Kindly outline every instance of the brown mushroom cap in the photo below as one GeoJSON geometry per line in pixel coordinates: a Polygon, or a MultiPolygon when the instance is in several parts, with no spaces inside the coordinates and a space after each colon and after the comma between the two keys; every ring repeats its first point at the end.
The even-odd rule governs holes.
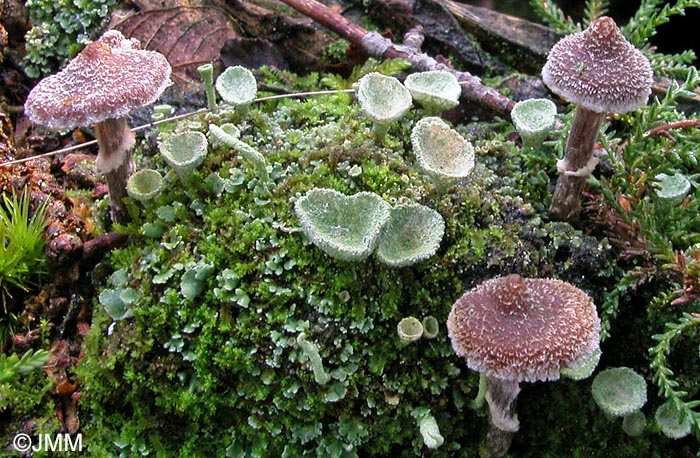
{"type": "Polygon", "coordinates": [[[643,54],[624,38],[614,21],[610,18],[603,16],[591,23],[586,30],[565,37],[555,44],[550,51],[545,65],[542,70],[542,79],[549,89],[570,102],[599,113],[610,111],[622,113],[634,110],[646,104],[653,84],[653,72],[649,61],[643,54]]]}
{"type": "Polygon", "coordinates": [[[120,32],[112,30],[107,32],[99,39],[89,44],[58,73],[47,77],[39,82],[30,93],[25,104],[25,111],[31,121],[55,129],[60,129],[86,126],[108,119],[120,118],[127,115],[130,110],[153,103],[170,83],[171,67],[163,55],[155,51],[141,50],[136,40],[127,40],[120,32]]]}
{"type": "Polygon", "coordinates": [[[491,377],[505,380],[526,381],[555,380],[559,378],[561,367],[578,368],[587,357],[599,347],[600,322],[594,304],[585,292],[565,282],[554,279],[526,279],[516,275],[509,275],[484,282],[465,294],[453,305],[447,321],[448,332],[455,352],[466,359],[469,368],[491,377]]]}

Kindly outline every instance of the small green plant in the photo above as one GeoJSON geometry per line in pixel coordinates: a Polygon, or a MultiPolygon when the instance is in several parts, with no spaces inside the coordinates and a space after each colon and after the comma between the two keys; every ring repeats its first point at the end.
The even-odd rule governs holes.
{"type": "Polygon", "coordinates": [[[115,0],[27,0],[26,5],[32,27],[26,34],[26,53],[24,69],[29,77],[36,78],[49,74],[59,68],[65,61],[73,56],[94,37],[92,35],[109,16],[116,4],[115,0]]]}
{"type": "Polygon", "coordinates": [[[7,313],[7,300],[12,297],[12,289],[27,290],[37,275],[44,272],[44,252],[45,242],[43,238],[43,232],[48,222],[45,205],[41,205],[31,216],[29,194],[26,190],[19,196],[13,195],[9,197],[4,194],[2,199],[3,203],[0,207],[0,297],[5,313],[7,313]]]}
{"type": "MultiPolygon", "coordinates": [[[[700,404],[700,400],[688,400],[689,395],[687,391],[681,389],[680,385],[674,378],[674,371],[669,367],[668,358],[674,341],[684,335],[689,336],[695,335],[700,324],[700,313],[685,313],[676,323],[667,323],[665,331],[652,337],[657,343],[649,350],[652,358],[650,366],[654,372],[652,379],[659,389],[659,394],[667,400],[666,411],[674,410],[679,423],[687,420],[690,428],[696,435],[700,434],[700,412],[696,409],[700,404]]],[[[657,416],[663,418],[672,417],[671,413],[657,416]]]]}
{"type": "Polygon", "coordinates": [[[32,351],[31,349],[24,353],[21,358],[15,353],[8,356],[5,354],[0,355],[0,383],[12,383],[18,381],[20,376],[41,368],[46,364],[50,356],[49,352],[45,350],[32,351]]]}

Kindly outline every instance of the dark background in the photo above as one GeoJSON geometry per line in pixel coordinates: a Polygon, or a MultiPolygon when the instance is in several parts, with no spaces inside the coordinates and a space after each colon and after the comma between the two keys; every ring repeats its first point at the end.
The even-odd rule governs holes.
{"type": "MultiPolygon", "coordinates": [[[[659,51],[666,53],[677,53],[689,49],[694,49],[696,56],[700,54],[700,10],[696,8],[688,8],[685,16],[672,16],[670,22],[657,28],[657,35],[651,39],[652,44],[657,47],[659,51]]],[[[536,21],[539,20],[534,14],[528,0],[461,0],[467,3],[487,7],[495,10],[536,21]]],[[[608,15],[612,17],[620,25],[624,25],[639,7],[640,1],[613,1],[610,4],[608,15]]],[[[554,2],[563,10],[565,14],[577,20],[583,16],[584,2],[579,0],[575,1],[557,0],[554,2]]],[[[699,63],[696,57],[695,66],[699,63]]],[[[665,3],[675,4],[675,1],[665,3]]]]}

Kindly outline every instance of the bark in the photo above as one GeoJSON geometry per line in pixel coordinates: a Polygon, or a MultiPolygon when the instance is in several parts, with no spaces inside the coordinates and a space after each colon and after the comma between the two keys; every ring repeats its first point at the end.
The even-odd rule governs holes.
{"type": "Polygon", "coordinates": [[[125,245],[128,240],[128,236],[125,234],[114,232],[110,232],[94,238],[85,242],[82,247],[82,259],[85,261],[94,259],[105,254],[113,249],[125,245]]]}

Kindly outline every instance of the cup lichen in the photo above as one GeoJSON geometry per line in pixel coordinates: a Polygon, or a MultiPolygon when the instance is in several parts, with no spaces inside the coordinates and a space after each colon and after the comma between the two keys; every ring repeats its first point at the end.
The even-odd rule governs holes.
{"type": "Polygon", "coordinates": [[[410,92],[394,77],[386,76],[376,72],[365,74],[358,82],[356,95],[363,113],[372,120],[374,132],[375,142],[382,143],[391,124],[405,115],[412,105],[412,98],[410,92]]]}
{"type": "Polygon", "coordinates": [[[137,171],[131,176],[127,182],[127,193],[133,198],[142,202],[147,202],[153,199],[161,192],[164,182],[162,175],[158,171],[151,169],[142,169],[137,171]]]}
{"type": "Polygon", "coordinates": [[[425,117],[418,121],[413,128],[411,134],[411,140],[418,167],[432,177],[437,187],[443,189],[447,186],[470,175],[475,165],[475,153],[472,144],[464,138],[439,117],[425,117]]]}
{"type": "Polygon", "coordinates": [[[227,68],[217,77],[215,85],[216,90],[224,101],[234,106],[244,116],[247,112],[247,107],[255,100],[257,93],[257,82],[255,77],[251,71],[244,67],[240,66],[233,66],[227,68]]]}
{"type": "Polygon", "coordinates": [[[438,212],[425,206],[418,204],[396,204],[390,211],[390,216],[381,231],[376,251],[377,258],[382,262],[392,267],[398,268],[410,265],[433,256],[437,250],[444,235],[445,225],[443,218],[438,212]]]}
{"type": "Polygon", "coordinates": [[[551,100],[545,99],[529,99],[516,103],[511,112],[511,119],[522,139],[524,148],[539,148],[554,127],[557,112],[556,105],[551,100]]]}
{"type": "Polygon", "coordinates": [[[348,196],[332,189],[314,188],[296,201],[294,207],[304,232],[311,241],[330,256],[346,261],[359,261],[368,257],[375,248],[382,228],[390,215],[390,206],[375,193],[363,192],[348,196]]]}
{"type": "Polygon", "coordinates": [[[597,374],[593,381],[591,388],[593,398],[598,406],[607,414],[613,416],[623,417],[641,409],[647,401],[647,391],[646,382],[642,376],[632,369],[628,367],[612,367],[604,370],[597,374]]]}
{"type": "Polygon", "coordinates": [[[412,73],[404,80],[404,84],[411,94],[412,98],[423,106],[431,115],[436,115],[443,111],[454,108],[459,105],[459,98],[461,94],[461,87],[457,79],[454,74],[443,70],[434,70],[430,71],[412,73]]]}
{"type": "Polygon", "coordinates": [[[403,345],[407,345],[420,339],[423,334],[423,327],[421,321],[414,317],[410,316],[401,319],[397,325],[397,333],[402,344],[403,345]]]}
{"type": "Polygon", "coordinates": [[[169,135],[159,143],[159,149],[162,156],[165,160],[175,171],[182,180],[187,179],[192,173],[203,161],[207,153],[208,147],[208,143],[205,135],[197,131],[187,131],[176,134],[169,135]]]}

